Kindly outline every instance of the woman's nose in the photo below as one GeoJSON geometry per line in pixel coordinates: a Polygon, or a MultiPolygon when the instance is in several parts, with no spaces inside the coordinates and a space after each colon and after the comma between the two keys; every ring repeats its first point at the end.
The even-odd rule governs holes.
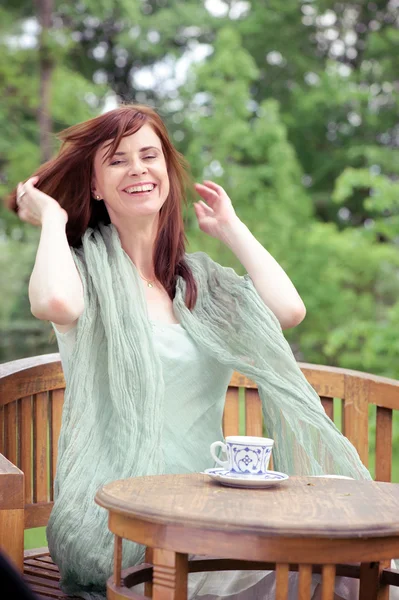
{"type": "Polygon", "coordinates": [[[137,161],[132,162],[129,167],[129,175],[133,175],[131,176],[147,173],[147,167],[144,163],[139,160],[135,160],[137,161]]]}

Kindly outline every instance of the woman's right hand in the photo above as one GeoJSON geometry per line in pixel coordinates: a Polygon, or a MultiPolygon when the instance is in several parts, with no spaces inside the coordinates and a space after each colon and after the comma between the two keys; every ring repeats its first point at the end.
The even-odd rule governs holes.
{"type": "Polygon", "coordinates": [[[38,177],[32,177],[23,184],[19,183],[17,187],[17,197],[18,215],[21,220],[37,226],[42,225],[45,214],[59,214],[66,224],[68,220],[68,214],[59,204],[55,199],[36,188],[35,185],[39,179],[38,177]]]}

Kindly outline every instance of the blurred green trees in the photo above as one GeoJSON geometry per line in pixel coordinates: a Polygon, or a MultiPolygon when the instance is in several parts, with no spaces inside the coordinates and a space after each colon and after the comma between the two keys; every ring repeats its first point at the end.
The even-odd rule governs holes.
{"type": "MultiPolygon", "coordinates": [[[[51,117],[54,132],[111,107],[115,99],[152,103],[165,119],[176,145],[188,157],[195,179],[212,178],[226,188],[241,219],[289,273],[307,305],[307,320],[287,334],[297,358],[311,362],[331,364],[399,377],[396,327],[399,323],[398,235],[398,128],[397,52],[393,51],[398,41],[393,2],[337,3],[327,0],[279,2],[275,0],[240,1],[114,0],[56,2],[47,41],[53,64],[51,84],[51,117]]],[[[38,114],[39,107],[39,63],[37,17],[27,0],[6,1],[0,10],[0,83],[3,91],[0,101],[0,195],[4,198],[18,181],[27,177],[40,162],[38,114]]],[[[0,211],[0,263],[2,274],[0,361],[56,350],[48,325],[37,321],[30,315],[27,288],[39,232],[23,224],[3,207],[0,211]]],[[[199,231],[192,207],[186,215],[190,250],[204,249],[218,261],[242,271],[234,256],[221,244],[199,231]]]]}

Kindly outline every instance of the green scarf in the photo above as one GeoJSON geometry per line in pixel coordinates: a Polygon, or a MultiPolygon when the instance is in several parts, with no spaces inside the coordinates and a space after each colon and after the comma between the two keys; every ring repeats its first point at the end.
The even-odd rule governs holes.
{"type": "MultiPolygon", "coordinates": [[[[55,500],[47,530],[49,549],[61,572],[63,590],[91,600],[104,598],[105,583],[112,571],[113,537],[107,527],[107,513],[93,502],[98,487],[114,480],[144,475],[164,473],[162,450],[162,403],[164,395],[161,363],[154,346],[141,280],[134,265],[122,248],[117,231],[112,224],[85,232],[82,248],[72,251],[84,285],[85,309],[78,322],[76,343],[71,357],[62,420],[54,495],[55,500]]],[[[175,314],[192,339],[215,359],[252,379],[258,386],[268,433],[275,441],[273,457],[276,470],[298,475],[340,474],[360,479],[372,479],[354,448],[325,414],[318,396],[301,372],[276,318],[260,298],[249,276],[238,276],[233,269],[220,266],[203,252],[185,255],[198,285],[198,300],[192,312],[184,304],[186,282],[179,277],[173,304],[175,314]]],[[[127,541],[124,545],[124,568],[142,561],[144,548],[127,541]]]]}

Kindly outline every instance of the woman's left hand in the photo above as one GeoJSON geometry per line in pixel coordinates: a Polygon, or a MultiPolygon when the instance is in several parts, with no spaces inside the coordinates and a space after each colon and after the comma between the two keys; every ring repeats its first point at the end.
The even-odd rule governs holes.
{"type": "Polygon", "coordinates": [[[240,221],[232,205],[230,198],[222,187],[212,181],[206,180],[202,184],[196,183],[195,188],[198,193],[204,200],[194,203],[194,207],[199,226],[201,230],[211,236],[221,240],[227,235],[230,228],[240,221]]]}

